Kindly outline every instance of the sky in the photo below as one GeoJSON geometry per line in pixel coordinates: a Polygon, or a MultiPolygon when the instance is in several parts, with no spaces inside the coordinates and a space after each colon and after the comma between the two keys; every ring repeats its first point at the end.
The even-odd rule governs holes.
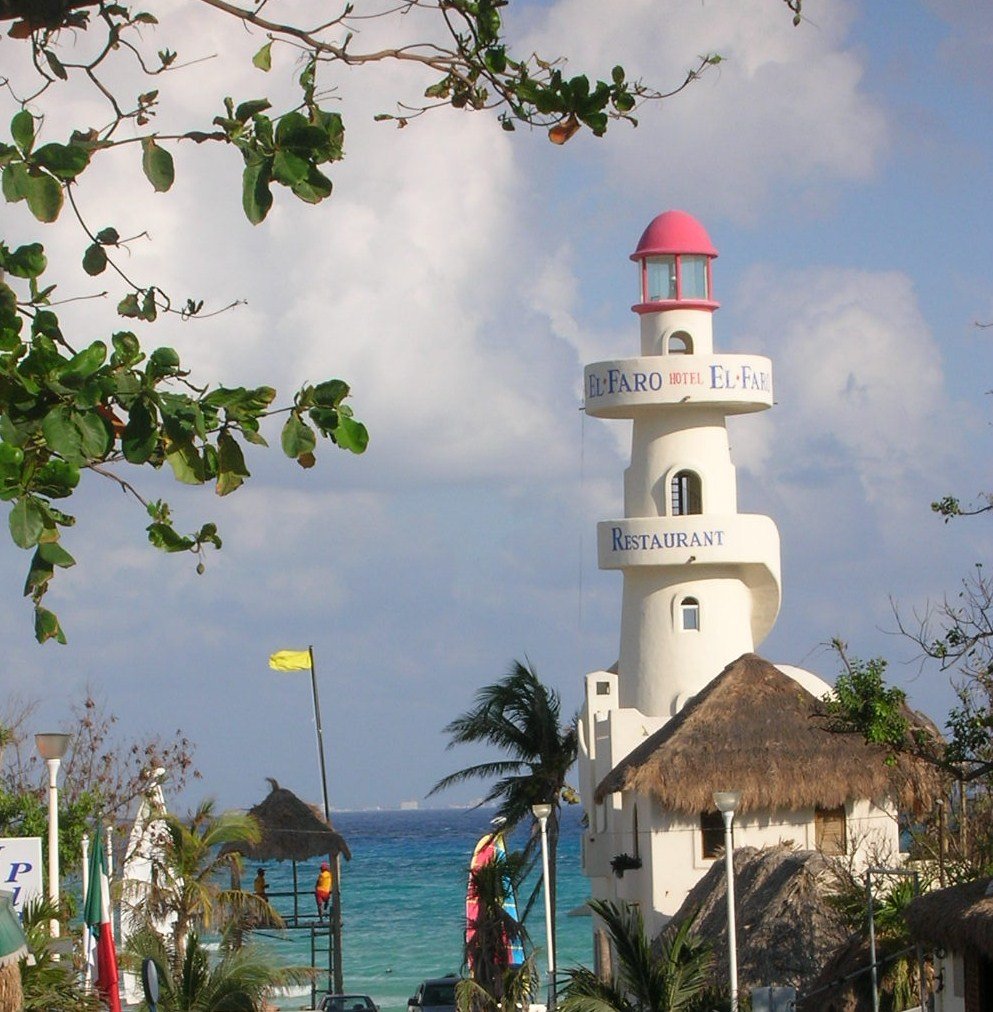
{"type": "MultiPolygon", "coordinates": [[[[346,124],[346,159],[333,169],[334,196],[315,209],[280,193],[266,223],[253,228],[241,215],[237,153],[187,145],[176,150],[177,183],[169,195],[155,195],[141,175],[137,147],[108,157],[78,194],[89,221],[151,238],[132,244],[127,269],[172,294],[247,304],[208,320],[138,325],[147,345],[173,345],[199,377],[231,386],[271,383],[287,401],[299,384],[343,376],[372,441],[361,458],[319,446],[317,467],[305,472],[278,452],[249,452],[250,483],[225,500],[157,474],[129,475],[149,498],[168,498],[184,530],[214,519],[225,542],[197,577],[193,557],[161,555],[145,543],[143,512],[110,483],[91,474],[72,503],[79,523],[64,539],[79,565],[58,577],[48,599],[70,636],[67,647],[34,643],[30,603],[20,597],[29,555],[0,540],[0,668],[8,698],[39,699],[35,730],[66,729],[71,705],[90,691],[115,713],[122,738],[182,732],[195,741],[201,779],[173,802],[182,809],[209,794],[223,806],[250,806],[266,795],[268,775],[311,802],[321,798],[309,677],[268,670],[271,651],[314,645],[333,808],[469,803],[482,793],[473,786],[425,799],[438,778],[489,755],[469,747],[447,751],[443,727],[520,658],[561,694],[564,718],[580,707],[584,673],[612,665],[618,653],[621,576],[596,569],[595,523],[622,516],[622,473],[631,452],[627,423],[586,418],[581,410],[583,364],[639,353],[635,266],[628,258],[649,220],[671,207],[692,213],[721,253],[714,265],[715,351],[765,354],[773,360],[776,406],[729,422],[741,511],[771,515],[782,536],[783,605],[761,655],[835,679],[839,663],[825,644],[836,636],[857,656],[887,656],[893,681],[940,724],[953,699],[947,675],[921,666],[911,643],[896,634],[895,607],[910,625],[990,555],[990,524],[984,517],[944,525],[928,505],[946,493],[970,500],[989,488],[991,331],[976,325],[993,319],[993,233],[991,229],[993,11],[962,0],[805,0],[800,27],[778,0],[627,0],[605,15],[602,0],[516,1],[504,14],[520,51],[569,56],[568,70],[606,77],[614,63],[666,91],[706,52],[723,60],[675,99],[640,110],[638,128],[616,123],[601,140],[582,134],[560,149],[538,131],[503,132],[490,113],[433,112],[402,129],[372,119],[432,83],[416,70],[379,65],[330,78],[346,124]]],[[[204,5],[162,2],[149,47],[180,49],[181,62],[218,53],[163,80],[158,129],[209,122],[224,98],[278,93],[294,70],[293,55],[277,46],[268,78],[249,64],[264,39],[204,5]]],[[[86,243],[67,216],[41,233],[53,261],[64,264],[63,298],[106,288],[111,295],[60,309],[88,341],[117,329],[113,279],[94,287],[75,266],[86,243]]],[[[45,139],[106,117],[95,95],[74,91],[49,110],[45,139]]],[[[22,206],[3,206],[4,237],[11,247],[38,237],[22,206]]],[[[369,20],[352,45],[385,46],[396,27],[369,20]]],[[[2,38],[0,61],[17,61],[17,43],[2,38]]],[[[410,16],[402,31],[431,31],[410,16]]]]}

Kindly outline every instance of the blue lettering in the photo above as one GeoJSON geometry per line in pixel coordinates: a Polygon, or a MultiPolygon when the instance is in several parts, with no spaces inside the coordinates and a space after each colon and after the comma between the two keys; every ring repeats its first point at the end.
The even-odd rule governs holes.
{"type": "Polygon", "coordinates": [[[632,393],[631,386],[625,373],[620,373],[619,388],[622,392],[632,393]]]}
{"type": "Polygon", "coordinates": [[[719,365],[715,364],[710,366],[711,380],[710,385],[712,389],[724,389],[724,369],[719,365]]]}
{"type": "Polygon", "coordinates": [[[617,378],[621,375],[619,370],[615,368],[608,369],[607,377],[608,381],[608,393],[614,393],[617,388],[617,378]]]}
{"type": "Polygon", "coordinates": [[[646,374],[639,372],[634,372],[634,388],[635,392],[644,392],[646,389],[646,374]]]}
{"type": "Polygon", "coordinates": [[[678,547],[688,547],[687,536],[685,532],[676,532],[676,543],[678,547]]]}
{"type": "Polygon", "coordinates": [[[714,532],[709,531],[704,533],[704,546],[712,546],[714,542],[714,532]]]}
{"type": "Polygon", "coordinates": [[[612,551],[618,551],[622,550],[621,545],[621,528],[616,526],[611,529],[612,539],[612,551]]]}
{"type": "Polygon", "coordinates": [[[23,873],[29,872],[32,868],[32,864],[27,862],[11,862],[9,875],[5,882],[15,882],[18,876],[23,873]]]}
{"type": "Polygon", "coordinates": [[[649,374],[649,388],[653,391],[657,391],[661,389],[663,385],[663,377],[661,373],[657,372],[653,372],[649,374]]]}

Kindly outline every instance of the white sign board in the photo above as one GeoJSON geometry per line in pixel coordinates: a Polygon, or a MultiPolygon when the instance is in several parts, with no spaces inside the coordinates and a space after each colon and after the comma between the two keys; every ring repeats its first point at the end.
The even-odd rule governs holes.
{"type": "Polygon", "coordinates": [[[43,896],[42,859],[42,841],[40,837],[20,837],[18,838],[0,838],[0,889],[10,894],[15,909],[20,913],[26,901],[43,896]]]}

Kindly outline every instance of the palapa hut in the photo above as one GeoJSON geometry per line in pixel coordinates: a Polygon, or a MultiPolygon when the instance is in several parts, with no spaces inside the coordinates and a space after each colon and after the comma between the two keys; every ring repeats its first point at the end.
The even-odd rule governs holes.
{"type": "Polygon", "coordinates": [[[830,688],[805,671],[788,674],[754,654],[745,654],[729,665],[655,733],[650,735],[599,782],[593,795],[597,807],[612,805],[609,849],[641,865],[626,872],[616,888],[618,896],[661,914],[652,926],[657,928],[677,910],[724,849],[724,824],[713,803],[713,790],[737,789],[743,793],[734,821],[734,846],[771,847],[783,844],[830,854],[849,854],[857,867],[867,861],[898,860],[899,847],[897,810],[918,812],[929,809],[941,783],[930,767],[904,757],[888,762],[886,750],[853,736],[826,731],[819,697],[830,688]]]}
{"type": "MultiPolygon", "coordinates": [[[[249,813],[259,824],[261,835],[258,844],[228,843],[221,849],[225,852],[238,852],[251,861],[293,861],[294,895],[299,894],[296,863],[317,857],[327,857],[334,863],[340,854],[347,860],[351,860],[351,853],[346,841],[324,818],[316,808],[304,802],[291,791],[281,787],[274,778],[266,778],[271,790],[261,802],[250,809],[249,813]]],[[[294,920],[300,918],[295,899],[294,920]]],[[[306,888],[308,894],[312,885],[308,881],[306,888]]]]}
{"type": "Polygon", "coordinates": [[[935,987],[934,1012],[986,1012],[993,1007],[993,880],[983,879],[933,891],[917,898],[908,905],[905,916],[913,938],[933,949],[935,960],[935,987]]]}
{"type": "MultiPolygon", "coordinates": [[[[830,859],[818,852],[779,846],[761,849],[742,847],[734,852],[738,970],[740,989],[745,994],[754,986],[792,986],[802,995],[832,954],[847,940],[849,932],[841,913],[827,899],[835,887],[830,859]]],[[[723,862],[718,862],[695,885],[663,934],[692,918],[693,931],[712,946],[715,959],[713,979],[721,984],[728,979],[726,877],[723,862]]]]}

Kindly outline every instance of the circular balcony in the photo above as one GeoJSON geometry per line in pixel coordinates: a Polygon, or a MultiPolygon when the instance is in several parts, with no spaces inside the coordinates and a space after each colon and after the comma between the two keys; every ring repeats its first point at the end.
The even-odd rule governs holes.
{"type": "Polygon", "coordinates": [[[587,365],[584,371],[585,410],[590,416],[608,418],[632,418],[656,408],[686,404],[720,405],[727,414],[754,412],[771,407],[773,403],[772,362],[764,356],[746,355],[665,355],[603,361],[587,365]]]}

